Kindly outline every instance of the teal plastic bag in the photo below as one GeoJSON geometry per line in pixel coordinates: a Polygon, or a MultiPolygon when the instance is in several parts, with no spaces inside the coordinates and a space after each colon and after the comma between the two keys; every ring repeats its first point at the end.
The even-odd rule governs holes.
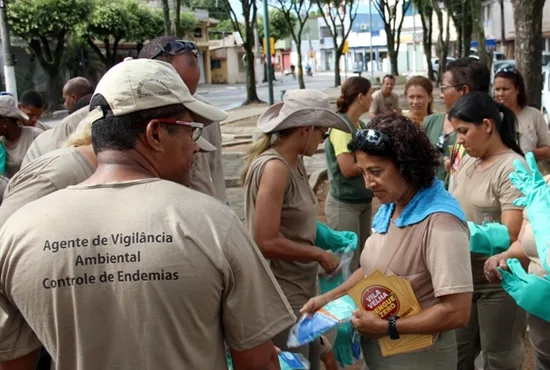
{"type": "Polygon", "coordinates": [[[503,288],[513,297],[517,304],[527,312],[544,320],[550,322],[550,294],[550,276],[546,275],[543,279],[533,274],[527,274],[517,259],[508,259],[507,264],[510,269],[510,272],[504,270],[499,267],[499,269],[503,278],[502,283],[503,288]]]}
{"type": "Polygon", "coordinates": [[[509,249],[511,243],[510,242],[509,233],[506,226],[496,222],[483,225],[477,225],[470,221],[467,222],[470,232],[470,251],[476,253],[491,256],[501,253],[509,249]]]}
{"type": "MultiPolygon", "coordinates": [[[[317,224],[317,236],[315,244],[320,248],[333,252],[340,256],[340,268],[346,269],[335,275],[321,276],[319,280],[320,288],[321,293],[325,293],[339,286],[344,283],[353,271],[349,271],[349,264],[358,246],[358,237],[354,232],[348,231],[336,231],[319,222],[317,224]]],[[[362,358],[362,354],[360,344],[360,336],[350,321],[346,321],[337,327],[337,332],[333,347],[333,351],[336,359],[340,367],[350,366],[362,358]]]]}
{"type": "MultiPolygon", "coordinates": [[[[278,356],[281,370],[310,370],[310,364],[308,360],[302,355],[289,352],[282,352],[278,354],[278,356]]],[[[228,370],[233,370],[233,365],[231,356],[228,350],[226,348],[226,358],[228,365],[228,370]]]]}
{"type": "Polygon", "coordinates": [[[3,145],[4,144],[0,144],[0,175],[3,176],[5,175],[6,153],[5,149],[3,145]]]}
{"type": "Polygon", "coordinates": [[[291,348],[300,347],[314,341],[329,331],[336,328],[343,323],[351,320],[353,313],[358,308],[352,298],[347,294],[325,305],[318,311],[311,315],[303,315],[297,323],[291,327],[287,344],[291,348]]]}
{"type": "Polygon", "coordinates": [[[548,262],[548,257],[550,246],[550,228],[548,222],[550,219],[550,188],[546,183],[542,175],[538,169],[537,163],[532,153],[527,153],[525,157],[529,170],[526,169],[522,161],[518,160],[514,161],[515,172],[509,175],[511,181],[526,197],[518,198],[513,204],[526,207],[527,216],[533,232],[539,257],[541,264],[547,272],[550,272],[550,266],[548,262]]]}

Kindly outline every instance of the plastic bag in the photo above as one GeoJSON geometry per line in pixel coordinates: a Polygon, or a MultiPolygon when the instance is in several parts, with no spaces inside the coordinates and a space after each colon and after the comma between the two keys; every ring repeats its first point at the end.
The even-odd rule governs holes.
{"type": "MultiPolygon", "coordinates": [[[[278,357],[279,361],[281,370],[310,370],[310,364],[308,360],[302,355],[289,352],[279,352],[278,357]]],[[[226,358],[228,365],[228,370],[233,370],[233,365],[231,356],[226,346],[226,358]]]]}
{"type": "Polygon", "coordinates": [[[351,320],[353,312],[358,309],[350,295],[345,295],[325,305],[313,315],[303,315],[300,319],[290,330],[287,345],[292,348],[302,346],[312,342],[317,339],[322,335],[331,330],[336,328],[342,324],[351,320]]]}

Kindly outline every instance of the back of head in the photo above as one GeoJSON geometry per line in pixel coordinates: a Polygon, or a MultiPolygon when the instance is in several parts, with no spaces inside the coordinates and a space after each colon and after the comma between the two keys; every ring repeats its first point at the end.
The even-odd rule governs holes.
{"type": "Polygon", "coordinates": [[[507,66],[499,69],[496,73],[494,77],[495,81],[498,78],[502,78],[510,80],[513,84],[518,90],[517,103],[521,109],[522,108],[526,107],[528,103],[527,96],[524,79],[519,71],[513,66],[507,66]]]}
{"type": "Polygon", "coordinates": [[[44,102],[39,92],[32,90],[25,90],[27,91],[23,92],[19,100],[19,103],[23,106],[27,107],[31,107],[40,109],[44,108],[44,102]]]}
{"type": "Polygon", "coordinates": [[[457,85],[458,87],[467,86],[470,91],[479,91],[489,94],[491,73],[490,72],[487,66],[482,63],[478,60],[467,57],[465,58],[458,59],[449,63],[446,68],[446,72],[449,72],[452,76],[454,85],[457,85]]]}
{"type": "Polygon", "coordinates": [[[457,100],[448,113],[450,119],[456,119],[477,125],[481,125],[485,119],[491,120],[495,126],[502,140],[505,145],[519,154],[524,155],[517,142],[516,117],[512,111],[504,105],[496,103],[489,95],[483,92],[473,92],[462,96],[457,100]]]}
{"type": "Polygon", "coordinates": [[[341,94],[337,101],[337,113],[346,113],[351,105],[355,100],[359,94],[367,94],[371,87],[371,83],[368,79],[361,77],[354,76],[347,79],[344,83],[341,88],[341,94]]]}
{"type": "MultiPolygon", "coordinates": [[[[159,51],[163,49],[167,45],[172,42],[176,41],[178,38],[174,36],[161,36],[152,40],[145,44],[138,54],[138,58],[143,59],[150,59],[157,55],[159,51]]],[[[168,63],[172,63],[173,56],[167,53],[163,53],[154,58],[157,60],[163,61],[168,63]]]]}
{"type": "MultiPolygon", "coordinates": [[[[412,76],[407,82],[404,90],[406,95],[409,88],[413,86],[419,86],[423,88],[430,97],[433,97],[433,85],[431,81],[427,78],[423,76],[412,76]]],[[[428,105],[428,114],[432,114],[433,113],[432,108],[432,103],[431,101],[428,105]]]]}
{"type": "Polygon", "coordinates": [[[65,84],[64,89],[65,94],[69,96],[74,95],[79,99],[82,97],[93,93],[93,89],[92,85],[89,80],[83,77],[76,77],[71,79],[65,84]]]}

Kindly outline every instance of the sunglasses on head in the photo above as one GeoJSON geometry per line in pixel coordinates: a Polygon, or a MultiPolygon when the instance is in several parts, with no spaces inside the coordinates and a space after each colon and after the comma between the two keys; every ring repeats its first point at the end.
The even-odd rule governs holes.
{"type": "Polygon", "coordinates": [[[179,40],[174,40],[166,45],[151,57],[151,59],[155,59],[164,54],[168,54],[174,56],[180,54],[184,52],[191,52],[197,58],[199,54],[199,51],[195,43],[189,41],[179,40]]]}
{"type": "Polygon", "coordinates": [[[381,144],[390,145],[390,140],[388,136],[382,132],[376,130],[370,129],[363,129],[357,131],[355,135],[356,139],[360,142],[365,142],[372,145],[377,146],[381,144]]]}
{"type": "Polygon", "coordinates": [[[506,65],[498,69],[496,73],[511,73],[515,75],[517,75],[517,71],[515,67],[510,65],[506,65]]]}

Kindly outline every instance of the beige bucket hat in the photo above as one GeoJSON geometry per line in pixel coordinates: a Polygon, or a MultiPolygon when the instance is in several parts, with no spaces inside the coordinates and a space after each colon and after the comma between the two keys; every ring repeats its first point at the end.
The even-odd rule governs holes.
{"type": "Polygon", "coordinates": [[[30,118],[25,113],[18,109],[16,101],[14,97],[10,95],[2,95],[0,98],[0,117],[8,117],[13,118],[19,120],[26,121],[30,118]]]}
{"type": "Polygon", "coordinates": [[[330,109],[330,104],[329,97],[325,94],[319,91],[310,89],[303,89],[289,91],[284,95],[283,102],[272,105],[259,119],[257,126],[262,132],[267,133],[279,131],[292,128],[312,126],[319,127],[335,128],[345,132],[351,132],[345,121],[341,116],[330,109]]]}

